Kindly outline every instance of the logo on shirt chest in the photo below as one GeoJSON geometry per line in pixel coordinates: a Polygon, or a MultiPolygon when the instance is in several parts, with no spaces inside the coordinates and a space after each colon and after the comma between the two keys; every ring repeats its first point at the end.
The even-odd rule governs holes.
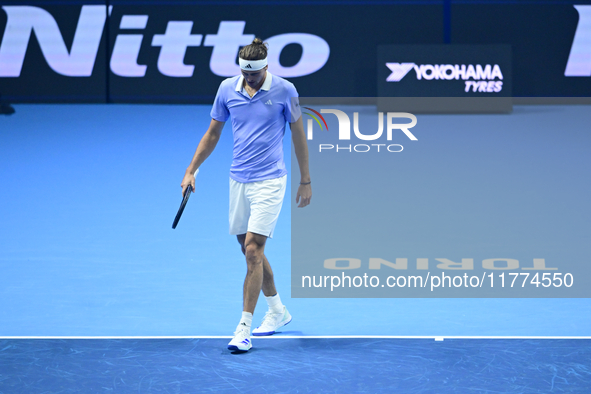
{"type": "Polygon", "coordinates": [[[272,105],[272,101],[270,99],[268,100],[263,104],[268,105],[270,105],[268,106],[272,105]]]}

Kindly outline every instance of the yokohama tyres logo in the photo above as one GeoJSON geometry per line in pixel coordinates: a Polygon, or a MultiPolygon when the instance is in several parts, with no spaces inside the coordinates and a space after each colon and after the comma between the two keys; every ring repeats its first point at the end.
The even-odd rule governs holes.
{"type": "MultiPolygon", "coordinates": [[[[126,29],[143,30],[148,25],[149,15],[123,15],[118,30],[112,31],[116,36],[110,59],[110,70],[120,77],[144,77],[148,65],[138,64],[138,56],[143,41],[148,38],[152,47],[160,47],[160,52],[156,66],[161,74],[171,77],[192,77],[196,66],[184,63],[185,54],[188,47],[213,47],[209,67],[212,73],[219,76],[228,77],[241,74],[236,59],[240,47],[250,44],[255,36],[251,34],[243,34],[246,21],[220,21],[217,34],[191,34],[194,21],[169,21],[165,31],[147,38],[145,34],[127,34],[126,29]]],[[[72,44],[69,52],[60,29],[54,17],[42,8],[30,6],[2,6],[7,16],[6,27],[0,43],[0,77],[20,77],[31,35],[34,32],[46,62],[52,70],[59,74],[72,77],[89,77],[92,73],[107,19],[113,8],[101,5],[84,5],[81,10],[72,44]]],[[[298,77],[311,74],[321,69],[326,63],[330,54],[329,44],[321,37],[305,33],[287,33],[270,37],[265,40],[272,49],[268,56],[268,63],[274,74],[284,77],[298,77]],[[303,50],[299,61],[291,67],[283,67],[278,60],[282,51],[288,44],[299,44],[303,50]]]]}
{"type": "Polygon", "coordinates": [[[503,75],[500,66],[497,64],[492,65],[488,64],[484,65],[478,64],[474,65],[470,64],[423,64],[419,65],[414,63],[386,63],[386,66],[390,69],[391,73],[386,80],[388,82],[398,82],[404,78],[410,71],[414,69],[417,80],[464,80],[465,86],[464,91],[496,93],[501,92],[503,85],[503,75]]]}

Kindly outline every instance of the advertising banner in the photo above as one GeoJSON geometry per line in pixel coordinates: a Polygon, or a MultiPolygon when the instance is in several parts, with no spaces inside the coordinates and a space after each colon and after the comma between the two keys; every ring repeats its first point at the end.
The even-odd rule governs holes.
{"type": "Polygon", "coordinates": [[[247,2],[230,6],[223,2],[177,2],[170,4],[110,1],[109,4],[60,5],[33,4],[3,5],[0,15],[0,94],[11,101],[87,101],[98,92],[104,102],[211,103],[222,79],[240,74],[236,59],[240,47],[249,44],[257,36],[269,44],[269,71],[296,83],[302,96],[375,96],[376,47],[380,44],[440,43],[443,26],[442,5],[433,3],[409,4],[382,3],[378,4],[353,3],[339,4],[274,3],[256,7],[247,2]]]}
{"type": "Polygon", "coordinates": [[[512,107],[511,98],[512,79],[511,48],[507,45],[384,45],[378,47],[377,78],[379,100],[378,107],[381,111],[403,107],[407,110],[424,113],[443,112],[510,112],[512,107]],[[430,97],[444,97],[465,98],[462,100],[426,100],[430,97]],[[471,98],[481,98],[485,100],[471,100],[471,98]],[[392,98],[405,98],[398,100],[392,98]]]}
{"type": "Polygon", "coordinates": [[[237,74],[236,58],[240,47],[249,43],[256,35],[269,43],[269,70],[294,82],[304,97],[456,97],[463,92],[474,96],[525,97],[591,97],[591,5],[588,0],[518,4],[511,2],[479,3],[452,3],[449,16],[440,2],[319,2],[311,4],[303,2],[239,3],[188,1],[167,3],[134,1],[4,1],[0,8],[0,96],[10,102],[51,102],[210,103],[222,79],[237,74]],[[393,56],[405,54],[402,45],[412,58],[393,56]],[[382,48],[398,46],[394,53],[382,48]],[[376,69],[380,77],[376,86],[376,69]],[[451,41],[444,46],[444,37],[451,41]]]}
{"type": "Polygon", "coordinates": [[[511,44],[513,61],[513,96],[518,97],[589,97],[591,93],[591,4],[588,0],[574,1],[569,0],[558,2],[530,2],[526,4],[517,2],[474,3],[470,4],[457,2],[451,6],[451,39],[453,44],[511,44]]]}
{"type": "Polygon", "coordinates": [[[72,5],[65,4],[37,6],[25,5],[2,5],[0,15],[0,94],[4,100],[14,102],[107,102],[107,43],[104,32],[107,19],[107,8],[104,4],[72,5]]]}

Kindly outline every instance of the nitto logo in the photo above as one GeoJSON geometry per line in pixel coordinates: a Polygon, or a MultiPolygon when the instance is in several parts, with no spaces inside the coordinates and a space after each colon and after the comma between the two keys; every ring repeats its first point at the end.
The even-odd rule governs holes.
{"type": "MultiPolygon", "coordinates": [[[[307,120],[307,139],[312,141],[313,135],[314,119],[322,130],[324,125],[328,132],[328,126],[326,120],[321,114],[334,114],[337,118],[339,126],[338,129],[338,140],[351,140],[351,122],[349,116],[343,111],[335,109],[320,109],[320,112],[308,107],[303,107],[314,113],[303,112],[313,118],[307,120]]],[[[408,130],[417,124],[417,120],[416,116],[410,113],[399,113],[389,112],[386,114],[387,124],[386,139],[391,142],[394,130],[401,130],[412,142],[418,139],[408,130]],[[402,124],[392,123],[395,118],[403,118],[408,119],[412,122],[402,124]]],[[[399,144],[371,144],[371,146],[366,144],[348,145],[341,146],[330,144],[319,144],[319,152],[334,150],[336,152],[343,151],[364,153],[373,150],[380,152],[383,147],[389,152],[402,152],[403,146],[399,144]]],[[[384,112],[378,112],[378,130],[373,134],[365,134],[361,133],[359,125],[359,112],[353,112],[353,129],[355,137],[361,140],[368,141],[374,141],[378,139],[383,135],[384,127],[384,112]]]]}
{"type": "Polygon", "coordinates": [[[574,5],[575,8],[578,12],[579,16],[579,20],[573,41],[571,49],[564,74],[566,77],[587,77],[591,76],[591,5],[574,5]]]}
{"type": "Polygon", "coordinates": [[[391,74],[387,77],[386,81],[391,82],[398,82],[404,78],[410,70],[414,69],[417,80],[459,80],[460,78],[465,81],[465,92],[482,92],[497,93],[502,90],[503,82],[503,75],[501,69],[498,64],[491,65],[487,64],[483,66],[479,64],[474,65],[444,64],[424,64],[418,65],[414,63],[386,63],[386,66],[391,70],[391,74]]]}
{"type": "MultiPolygon", "coordinates": [[[[42,8],[30,6],[2,6],[8,17],[0,48],[0,77],[19,77],[22,69],[32,32],[34,32],[47,64],[58,74],[73,77],[89,77],[92,73],[107,18],[107,7],[102,5],[83,5],[70,51],[68,51],[59,27],[53,16],[42,8]]],[[[193,21],[168,21],[165,33],[151,36],[151,46],[160,48],[157,66],[161,74],[171,77],[192,77],[196,66],[183,63],[187,47],[213,47],[209,66],[212,73],[224,77],[240,75],[240,68],[235,62],[240,47],[251,43],[255,35],[243,34],[246,21],[220,21],[217,34],[192,34],[193,21]]],[[[268,56],[268,64],[274,74],[284,77],[298,77],[308,75],[321,69],[329,59],[330,49],[326,41],[320,37],[304,33],[286,33],[265,39],[273,49],[268,56]],[[302,48],[302,54],[297,64],[284,68],[279,61],[282,50],[289,44],[299,44],[302,48]]],[[[139,53],[145,34],[122,34],[116,36],[110,60],[111,72],[122,77],[144,77],[148,65],[137,64],[139,53]]],[[[149,15],[123,15],[118,30],[144,30],[148,23],[149,15]]],[[[111,5],[108,9],[109,16],[112,10],[111,5]]]]}

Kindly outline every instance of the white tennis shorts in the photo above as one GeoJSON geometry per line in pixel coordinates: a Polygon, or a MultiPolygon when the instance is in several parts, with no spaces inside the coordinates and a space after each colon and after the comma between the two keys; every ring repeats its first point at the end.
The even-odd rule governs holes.
{"type": "Polygon", "coordinates": [[[287,175],[278,178],[248,183],[244,183],[238,182],[230,178],[230,201],[229,214],[230,234],[234,235],[245,234],[250,232],[266,236],[272,238],[273,233],[283,202],[286,187],[287,175]]]}

